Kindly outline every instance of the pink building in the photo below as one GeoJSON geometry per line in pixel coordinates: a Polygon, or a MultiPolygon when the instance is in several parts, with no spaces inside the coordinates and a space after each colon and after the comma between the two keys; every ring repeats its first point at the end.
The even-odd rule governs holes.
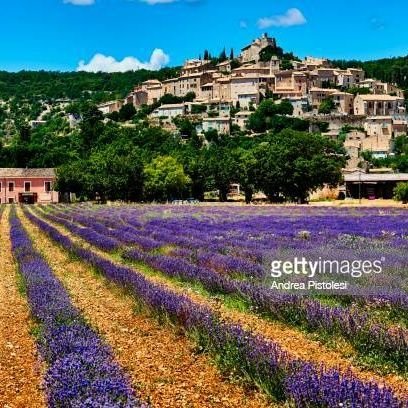
{"type": "Polygon", "coordinates": [[[50,168],[40,169],[8,168],[0,168],[0,203],[22,203],[31,204],[38,203],[43,204],[58,203],[59,199],[59,194],[53,188],[56,178],[55,169],[50,168]]]}

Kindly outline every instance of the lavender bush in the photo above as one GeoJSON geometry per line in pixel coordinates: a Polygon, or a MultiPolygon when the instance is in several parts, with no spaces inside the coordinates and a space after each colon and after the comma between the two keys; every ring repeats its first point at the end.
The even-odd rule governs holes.
{"type": "MultiPolygon", "coordinates": [[[[122,254],[125,259],[142,262],[170,276],[190,282],[200,282],[210,293],[219,293],[229,295],[237,295],[250,305],[253,311],[295,326],[301,326],[310,331],[321,332],[325,335],[346,337],[361,355],[369,359],[372,364],[389,365],[400,373],[408,373],[408,332],[405,328],[397,326],[390,328],[385,325],[374,324],[367,314],[354,308],[327,306],[314,299],[284,292],[272,291],[261,285],[249,282],[240,282],[223,275],[210,268],[196,265],[186,260],[181,258],[142,251],[138,249],[129,249],[122,254]]],[[[72,219],[86,226],[89,231],[86,238],[82,235],[85,240],[100,248],[108,247],[113,238],[104,236],[102,232],[109,234],[107,227],[89,217],[80,217],[72,217],[72,219]],[[93,234],[93,228],[96,223],[100,232],[93,234]],[[103,242],[106,237],[106,246],[103,242]]],[[[78,228],[67,221],[67,217],[57,217],[52,215],[47,217],[63,225],[75,233],[78,228]]],[[[216,261],[220,257],[224,260],[225,256],[217,254],[213,257],[216,261]]],[[[115,246],[120,247],[119,240],[115,246]]]]}
{"type": "Polygon", "coordinates": [[[10,217],[11,229],[11,238],[13,254],[18,263],[20,272],[24,280],[31,312],[38,325],[39,332],[37,339],[40,353],[47,363],[45,382],[49,407],[146,407],[135,396],[127,377],[114,359],[110,349],[83,319],[79,311],[72,305],[68,293],[39,253],[34,249],[31,240],[13,210],[10,217]]]}
{"type": "Polygon", "coordinates": [[[187,334],[193,337],[201,349],[212,354],[222,368],[254,383],[275,399],[281,401],[291,401],[298,407],[312,406],[333,408],[341,406],[402,408],[407,406],[407,402],[397,398],[390,389],[371,383],[362,382],[350,373],[342,374],[336,370],[323,367],[317,367],[307,362],[294,358],[286,353],[276,344],[250,332],[237,325],[221,321],[216,313],[206,307],[197,304],[185,295],[180,295],[150,281],[133,269],[116,264],[99,256],[93,252],[74,244],[68,237],[64,236],[56,229],[31,213],[25,212],[29,218],[54,240],[71,252],[99,270],[107,279],[131,291],[137,299],[161,316],[165,316],[185,329],[187,334]]]}

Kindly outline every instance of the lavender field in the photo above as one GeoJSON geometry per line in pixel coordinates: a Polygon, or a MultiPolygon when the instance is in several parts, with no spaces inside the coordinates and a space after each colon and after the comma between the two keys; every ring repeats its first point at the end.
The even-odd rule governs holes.
{"type": "Polygon", "coordinates": [[[346,208],[283,206],[248,207],[234,206],[60,206],[26,207],[3,211],[2,222],[9,229],[14,261],[35,329],[34,346],[43,365],[41,387],[45,406],[149,406],[358,407],[408,407],[408,211],[402,208],[346,208]],[[325,261],[330,261],[330,270],[322,270],[325,261]]]}

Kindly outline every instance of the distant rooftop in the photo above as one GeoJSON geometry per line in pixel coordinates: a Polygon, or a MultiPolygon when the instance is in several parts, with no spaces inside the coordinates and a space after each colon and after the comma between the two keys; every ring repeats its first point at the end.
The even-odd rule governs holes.
{"type": "Polygon", "coordinates": [[[157,108],[158,109],[169,109],[184,108],[185,106],[184,102],[179,104],[164,104],[157,108]]]}
{"type": "Polygon", "coordinates": [[[0,168],[0,178],[44,178],[42,177],[49,178],[56,178],[55,168],[0,168]]]}
{"type": "Polygon", "coordinates": [[[404,98],[400,97],[382,94],[371,94],[369,95],[358,95],[361,99],[369,101],[380,101],[378,100],[385,101],[404,100],[404,98]]]}
{"type": "Polygon", "coordinates": [[[361,173],[352,173],[343,175],[346,182],[373,182],[390,181],[394,181],[399,182],[408,181],[408,173],[397,173],[383,174],[361,173]]]}

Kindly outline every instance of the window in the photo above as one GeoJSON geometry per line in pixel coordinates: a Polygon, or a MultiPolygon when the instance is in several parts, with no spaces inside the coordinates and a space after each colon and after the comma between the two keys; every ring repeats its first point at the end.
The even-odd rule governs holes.
{"type": "Polygon", "coordinates": [[[51,191],[51,182],[49,181],[45,181],[44,184],[44,190],[47,194],[48,193],[51,191]]]}
{"type": "MultiPolygon", "coordinates": [[[[2,190],[2,182],[0,182],[0,193],[2,190]]],[[[1,203],[1,202],[0,201],[0,203],[1,203]]]]}
{"type": "Polygon", "coordinates": [[[13,192],[14,190],[14,182],[9,182],[8,184],[8,188],[9,192],[13,192]]]}
{"type": "Polygon", "coordinates": [[[15,203],[14,202],[14,198],[9,197],[8,199],[8,203],[11,204],[15,203]]]}
{"type": "Polygon", "coordinates": [[[31,190],[31,182],[24,182],[24,191],[26,192],[30,192],[31,190]]]}

